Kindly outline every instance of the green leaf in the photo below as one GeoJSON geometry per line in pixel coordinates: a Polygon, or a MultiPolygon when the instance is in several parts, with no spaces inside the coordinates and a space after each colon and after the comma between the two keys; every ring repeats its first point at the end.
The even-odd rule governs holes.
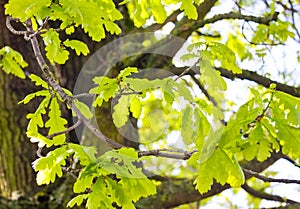
{"type": "Polygon", "coordinates": [[[70,143],[68,144],[70,151],[71,149],[74,153],[74,158],[77,158],[80,162],[81,165],[86,165],[86,166],[94,162],[95,162],[96,159],[95,156],[97,152],[97,151],[96,147],[90,146],[84,146],[76,144],[70,143]]]}
{"type": "Polygon", "coordinates": [[[83,200],[87,199],[88,198],[88,194],[80,194],[82,195],[78,195],[70,200],[67,205],[67,207],[72,207],[76,205],[80,206],[82,204],[83,200]]]}
{"type": "Polygon", "coordinates": [[[69,56],[69,52],[62,46],[61,41],[59,37],[59,35],[55,30],[51,29],[50,30],[46,32],[47,33],[41,35],[43,38],[44,42],[46,46],[45,48],[46,52],[46,55],[50,62],[53,63],[55,62],[59,64],[63,64],[67,61],[69,56]]]}
{"type": "Polygon", "coordinates": [[[86,189],[91,188],[91,187],[93,183],[93,179],[98,176],[97,171],[98,173],[98,167],[95,163],[91,163],[88,165],[81,171],[79,176],[73,186],[73,192],[76,193],[81,193],[86,191],[86,189]]]}
{"type": "Polygon", "coordinates": [[[130,112],[131,112],[133,117],[138,118],[139,118],[140,114],[141,114],[142,108],[141,103],[137,96],[134,96],[131,101],[130,104],[130,112]]]}
{"type": "Polygon", "coordinates": [[[120,71],[119,76],[118,74],[118,78],[123,79],[127,77],[133,73],[138,73],[138,69],[135,67],[128,67],[120,71]]]}
{"type": "Polygon", "coordinates": [[[255,32],[254,36],[252,38],[251,42],[254,43],[258,43],[266,41],[268,37],[268,27],[266,25],[260,24],[257,26],[257,30],[255,32]]]}
{"type": "MultiPolygon", "coordinates": [[[[50,110],[48,116],[49,116],[49,120],[45,123],[45,127],[50,129],[48,133],[49,135],[66,130],[66,129],[65,125],[68,123],[67,120],[61,117],[61,112],[59,104],[56,97],[53,97],[50,104],[50,110]]],[[[53,145],[59,145],[64,143],[66,138],[66,136],[65,134],[61,134],[52,138],[53,145]]]]}
{"type": "Polygon", "coordinates": [[[90,110],[88,106],[84,103],[77,100],[74,100],[74,104],[87,119],[89,119],[93,117],[93,114],[90,110]]]}
{"type": "Polygon", "coordinates": [[[114,21],[122,19],[122,14],[116,7],[113,1],[89,1],[89,2],[78,0],[60,0],[60,4],[58,6],[54,5],[51,7],[52,11],[52,20],[61,20],[63,24],[61,26],[62,30],[67,27],[73,23],[77,26],[81,26],[86,34],[87,33],[94,41],[99,41],[105,37],[105,31],[103,26],[105,26],[108,31],[113,34],[119,34],[121,31],[117,24],[114,23],[114,21]]]}
{"type": "Polygon", "coordinates": [[[242,71],[239,67],[236,62],[236,58],[234,52],[229,48],[225,45],[221,43],[215,42],[213,42],[209,47],[214,57],[221,62],[221,66],[224,68],[229,70],[236,74],[238,74],[242,73],[242,71]]]}
{"type": "Polygon", "coordinates": [[[150,4],[149,7],[150,5],[153,9],[152,12],[155,19],[157,23],[162,23],[166,20],[167,16],[167,14],[165,10],[164,6],[161,2],[161,0],[152,0],[151,2],[150,0],[150,4]]]}
{"type": "Polygon", "coordinates": [[[0,49],[0,68],[2,68],[4,72],[8,74],[12,74],[20,78],[25,79],[25,74],[22,68],[24,68],[28,66],[27,62],[25,62],[21,54],[10,47],[8,46],[6,46],[0,49]]]}
{"type": "Polygon", "coordinates": [[[106,187],[106,183],[102,178],[98,178],[94,184],[92,185],[91,190],[92,191],[89,195],[86,205],[87,209],[97,209],[101,208],[114,209],[114,208],[112,205],[112,198],[110,198],[105,194],[109,194],[109,188],[104,188],[106,187]]]}
{"type": "Polygon", "coordinates": [[[181,10],[183,10],[185,14],[189,19],[194,19],[195,21],[198,17],[197,9],[196,8],[194,4],[193,5],[193,0],[185,0],[180,3],[182,3],[180,9],[181,10]]]}
{"type": "Polygon", "coordinates": [[[101,20],[101,23],[105,26],[106,30],[110,32],[111,34],[115,34],[117,35],[121,33],[121,30],[118,25],[110,21],[106,20],[101,20]]]}
{"type": "Polygon", "coordinates": [[[242,171],[235,157],[221,149],[216,149],[212,156],[200,166],[197,172],[198,175],[194,182],[196,185],[196,189],[202,194],[210,190],[212,184],[214,179],[223,186],[226,183],[230,184],[233,187],[239,187],[244,183],[245,179],[242,171]]]}
{"type": "Polygon", "coordinates": [[[46,113],[46,108],[47,108],[51,98],[50,94],[43,99],[38,107],[35,112],[36,113],[31,113],[27,114],[26,118],[29,119],[29,123],[28,123],[26,135],[30,138],[30,140],[34,143],[38,142],[38,146],[41,147],[47,145],[47,147],[50,147],[52,144],[51,140],[50,140],[38,133],[39,126],[40,127],[44,127],[43,115],[42,117],[42,115],[46,113]]]}
{"type": "Polygon", "coordinates": [[[294,159],[300,159],[300,153],[299,155],[300,145],[300,130],[298,127],[294,127],[284,123],[284,122],[279,120],[277,121],[276,122],[276,127],[278,130],[278,138],[280,141],[281,146],[282,144],[282,150],[283,154],[286,154],[290,156],[294,159]]]}
{"type": "Polygon", "coordinates": [[[117,128],[124,126],[128,120],[129,112],[128,105],[129,107],[129,100],[128,96],[122,96],[118,101],[118,103],[113,107],[114,111],[112,115],[113,121],[117,128]]]}
{"type": "Polygon", "coordinates": [[[226,83],[223,78],[220,74],[220,72],[215,69],[212,65],[213,56],[211,52],[209,51],[201,50],[199,51],[200,55],[200,61],[199,61],[201,77],[200,78],[201,83],[205,85],[208,92],[211,97],[214,98],[217,103],[219,103],[223,102],[223,98],[224,98],[223,92],[227,89],[227,87],[226,83]]]}
{"type": "Polygon", "coordinates": [[[282,117],[279,118],[283,118],[287,119],[288,123],[292,124],[296,126],[300,124],[300,99],[292,96],[283,92],[276,91],[274,94],[274,96],[279,100],[277,104],[276,103],[274,108],[276,108],[280,106],[283,106],[284,111],[282,113],[282,117]]]}
{"type": "Polygon", "coordinates": [[[254,97],[240,107],[236,113],[232,115],[232,116],[228,122],[227,126],[225,126],[223,136],[220,142],[220,146],[224,148],[225,147],[236,147],[236,143],[241,141],[244,134],[250,129],[249,124],[253,123],[260,114],[261,114],[262,110],[262,101],[261,96],[256,95],[258,96],[254,97]]]}
{"type": "Polygon", "coordinates": [[[67,40],[63,42],[65,46],[69,47],[76,51],[76,53],[79,57],[80,53],[81,53],[86,56],[89,52],[89,50],[86,44],[85,43],[78,40],[71,40],[67,39],[67,40]]]}
{"type": "Polygon", "coordinates": [[[41,86],[46,89],[48,89],[49,86],[48,86],[47,82],[46,82],[43,80],[38,76],[34,74],[32,74],[28,77],[30,78],[32,82],[34,82],[36,86],[41,86]]]}
{"type": "Polygon", "coordinates": [[[202,149],[201,148],[201,153],[199,159],[199,163],[203,163],[207,161],[215,151],[217,148],[220,141],[222,137],[223,132],[223,128],[221,128],[211,133],[205,141],[205,142],[202,149]]]}
{"type": "Polygon", "coordinates": [[[141,169],[133,165],[133,163],[139,161],[137,153],[135,152],[133,148],[123,148],[119,151],[111,151],[107,152],[103,155],[97,160],[98,164],[102,169],[104,172],[104,174],[111,173],[116,174],[118,177],[123,178],[123,177],[128,178],[140,179],[141,178],[146,178],[141,169]]]}
{"type": "Polygon", "coordinates": [[[256,157],[259,162],[263,162],[264,161],[269,157],[271,156],[272,149],[271,148],[270,143],[267,139],[266,134],[263,129],[261,124],[257,123],[253,130],[249,133],[249,138],[248,136],[247,143],[241,148],[243,148],[242,152],[243,152],[245,159],[249,161],[254,159],[256,157]]]}
{"type": "Polygon", "coordinates": [[[204,143],[205,138],[208,136],[209,136],[211,129],[211,125],[207,119],[203,112],[200,108],[196,108],[195,113],[194,111],[195,123],[195,127],[197,131],[197,137],[195,143],[199,150],[202,150],[202,147],[204,143]]]}
{"type": "Polygon", "coordinates": [[[242,41],[243,39],[243,35],[237,32],[236,31],[236,35],[232,34],[230,34],[228,35],[228,39],[226,45],[234,52],[240,57],[241,61],[248,59],[252,59],[253,57],[253,56],[248,49],[246,43],[242,41]]]}
{"type": "Polygon", "coordinates": [[[17,103],[19,104],[24,103],[22,104],[26,104],[28,103],[34,98],[39,96],[43,96],[45,97],[50,96],[50,92],[47,90],[40,90],[42,91],[38,91],[34,93],[28,94],[24,99],[17,103]]]}
{"type": "Polygon", "coordinates": [[[117,79],[113,79],[103,76],[99,76],[101,77],[95,77],[93,80],[95,84],[98,84],[98,86],[91,89],[90,89],[89,93],[92,94],[99,94],[93,104],[93,106],[98,106],[100,107],[102,105],[103,101],[107,101],[106,102],[111,98],[117,93],[119,87],[117,83],[117,79]]]}
{"type": "Polygon", "coordinates": [[[19,18],[22,22],[24,22],[29,18],[35,16],[39,18],[40,19],[44,18],[48,15],[50,15],[50,11],[49,7],[51,3],[51,1],[47,0],[28,0],[24,1],[14,0],[9,0],[8,4],[5,5],[5,14],[10,15],[15,18],[19,18]]]}
{"type": "Polygon", "coordinates": [[[184,143],[188,145],[189,144],[193,143],[196,136],[196,131],[194,123],[195,123],[195,120],[193,120],[193,111],[194,111],[188,104],[187,106],[183,111],[181,129],[181,133],[184,143]]]}
{"type": "Polygon", "coordinates": [[[178,95],[183,97],[187,100],[191,102],[191,103],[194,102],[194,99],[189,88],[188,89],[185,82],[183,82],[179,83],[171,79],[168,82],[173,86],[173,90],[175,90],[178,94],[178,95]]]}
{"type": "Polygon", "coordinates": [[[66,160],[65,162],[66,157],[70,155],[70,154],[67,150],[67,146],[63,146],[61,147],[49,152],[46,157],[42,157],[38,159],[33,162],[33,167],[35,171],[38,171],[36,180],[38,185],[53,183],[55,180],[56,176],[61,177],[63,174],[62,170],[62,166],[66,165],[66,160]]]}

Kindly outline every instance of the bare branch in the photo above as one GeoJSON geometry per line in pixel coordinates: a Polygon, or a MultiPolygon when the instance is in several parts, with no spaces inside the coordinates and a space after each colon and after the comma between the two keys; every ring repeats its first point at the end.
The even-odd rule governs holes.
{"type": "Polygon", "coordinates": [[[234,74],[233,72],[223,68],[216,68],[216,70],[220,71],[222,76],[223,76],[229,79],[234,80],[234,78],[245,79],[256,82],[257,83],[267,88],[269,88],[272,83],[276,84],[276,90],[281,91],[296,97],[300,97],[300,88],[295,87],[284,84],[281,83],[270,79],[260,75],[255,72],[247,70],[242,70],[242,73],[240,74],[234,74]]]}
{"type": "Polygon", "coordinates": [[[295,166],[299,168],[300,168],[300,165],[289,157],[287,156],[283,156],[283,159],[287,160],[289,162],[295,166]]]}
{"type": "Polygon", "coordinates": [[[143,151],[139,151],[138,154],[139,157],[150,156],[164,157],[168,158],[177,159],[185,160],[189,159],[192,155],[194,153],[198,151],[196,150],[190,151],[174,150],[162,149],[158,149],[156,150],[151,150],[143,151]],[[175,153],[177,154],[174,154],[175,153]]]}
{"type": "Polygon", "coordinates": [[[26,34],[24,38],[25,38],[25,40],[29,41],[31,38],[39,34],[40,34],[41,30],[47,25],[49,17],[46,17],[43,23],[38,29],[39,30],[37,30],[33,33],[28,36],[27,35],[29,34],[26,34]]]}
{"type": "Polygon", "coordinates": [[[11,32],[16,35],[21,35],[25,36],[28,35],[29,32],[25,30],[26,31],[19,31],[14,28],[11,24],[11,21],[15,21],[18,22],[19,20],[20,19],[13,18],[9,16],[7,16],[6,19],[6,26],[9,30],[11,32]]]}
{"type": "Polygon", "coordinates": [[[87,93],[81,93],[73,96],[74,99],[83,98],[88,98],[96,96],[95,95],[87,93]]]}
{"type": "Polygon", "coordinates": [[[289,184],[291,183],[300,184],[300,180],[283,179],[277,179],[264,176],[259,174],[259,173],[243,168],[244,173],[245,173],[252,176],[257,178],[265,182],[269,182],[284,183],[289,184]]]}
{"type": "Polygon", "coordinates": [[[274,201],[287,203],[292,204],[300,204],[300,203],[290,199],[287,199],[277,195],[273,195],[269,194],[259,191],[255,190],[248,185],[246,184],[242,185],[242,187],[245,191],[252,195],[252,196],[257,197],[262,199],[274,201]]]}
{"type": "Polygon", "coordinates": [[[256,22],[254,23],[269,25],[271,21],[276,21],[278,17],[279,13],[277,12],[275,12],[272,16],[262,17],[258,17],[250,15],[244,15],[240,13],[230,12],[231,13],[220,14],[216,15],[211,18],[201,21],[194,21],[190,27],[191,30],[195,30],[202,27],[207,24],[211,24],[217,22],[221,20],[232,19],[237,19],[247,21],[256,22]]]}
{"type": "Polygon", "coordinates": [[[77,128],[81,123],[81,122],[79,119],[74,125],[63,131],[57,132],[50,135],[46,137],[49,139],[51,139],[56,136],[60,135],[65,134],[77,128]]]}

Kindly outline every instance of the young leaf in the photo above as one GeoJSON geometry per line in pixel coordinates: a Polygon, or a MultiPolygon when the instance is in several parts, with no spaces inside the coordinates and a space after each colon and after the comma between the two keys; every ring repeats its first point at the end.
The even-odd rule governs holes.
{"type": "Polygon", "coordinates": [[[197,172],[198,175],[194,182],[196,185],[196,189],[202,194],[206,192],[210,189],[214,179],[223,186],[226,183],[230,184],[233,187],[239,187],[244,183],[245,179],[242,171],[235,157],[221,149],[216,149],[212,156],[200,166],[197,172]]]}
{"type": "Polygon", "coordinates": [[[161,0],[153,0],[149,2],[151,3],[150,4],[149,7],[150,5],[153,9],[152,12],[154,17],[158,24],[159,23],[163,23],[167,17],[167,14],[163,4],[162,5],[161,0]]]}
{"type": "Polygon", "coordinates": [[[96,147],[90,146],[84,146],[76,144],[70,143],[69,142],[68,146],[71,151],[74,152],[74,158],[76,158],[78,159],[80,164],[83,165],[87,166],[92,163],[96,161],[95,155],[97,152],[96,147]]]}
{"type": "Polygon", "coordinates": [[[142,108],[141,105],[141,103],[137,96],[134,96],[131,101],[130,104],[130,112],[131,112],[133,117],[138,118],[140,116],[142,108]]]}
{"type": "Polygon", "coordinates": [[[182,117],[181,132],[182,137],[186,145],[193,143],[195,134],[194,134],[196,131],[194,125],[193,114],[193,110],[188,104],[187,107],[184,109],[182,117]]]}
{"type": "Polygon", "coordinates": [[[46,54],[47,57],[51,63],[55,63],[55,62],[59,64],[64,64],[67,60],[69,56],[69,52],[63,47],[62,48],[60,37],[59,39],[59,35],[55,30],[51,29],[50,30],[46,32],[47,33],[41,35],[43,38],[44,42],[46,46],[45,49],[47,53],[46,54]]]}
{"type": "Polygon", "coordinates": [[[124,126],[128,120],[129,112],[128,108],[129,104],[128,96],[122,96],[119,100],[117,104],[113,107],[114,111],[112,115],[114,124],[119,128],[120,127],[124,126]]]}
{"type": "Polygon", "coordinates": [[[48,89],[48,84],[38,76],[34,74],[32,74],[28,77],[30,78],[32,82],[34,82],[36,86],[40,86],[40,84],[43,88],[48,89]]]}
{"type": "Polygon", "coordinates": [[[209,47],[211,51],[215,58],[221,62],[221,66],[231,71],[236,74],[238,74],[242,73],[242,71],[239,67],[236,62],[236,58],[234,52],[229,48],[225,45],[221,43],[216,42],[212,42],[214,43],[209,47]]]}
{"type": "Polygon", "coordinates": [[[93,114],[90,110],[88,106],[84,103],[77,100],[74,100],[74,104],[87,119],[89,119],[93,117],[93,114]]]}
{"type": "Polygon", "coordinates": [[[123,79],[132,74],[133,73],[138,73],[138,69],[135,67],[128,67],[120,71],[119,76],[118,74],[118,78],[123,79]]]}
{"type": "Polygon", "coordinates": [[[198,17],[198,14],[196,8],[193,4],[193,0],[185,0],[180,3],[182,3],[180,9],[181,10],[183,10],[185,14],[189,19],[194,19],[195,21],[198,17]]]}
{"type": "Polygon", "coordinates": [[[49,7],[51,3],[51,1],[45,0],[28,0],[24,1],[14,0],[9,0],[8,4],[5,5],[5,14],[11,15],[11,16],[15,18],[19,18],[22,22],[26,21],[29,18],[35,16],[41,19],[47,16],[48,15],[50,15],[50,11],[49,7]]]}
{"type": "Polygon", "coordinates": [[[63,146],[61,147],[49,152],[46,157],[42,157],[38,159],[33,162],[33,167],[35,171],[38,171],[36,180],[38,185],[53,183],[55,180],[56,176],[61,177],[63,173],[62,170],[62,165],[63,167],[66,163],[65,159],[71,153],[67,152],[67,146],[63,146]]]}
{"type": "Polygon", "coordinates": [[[206,162],[211,156],[215,151],[218,146],[219,143],[222,137],[223,132],[223,128],[221,128],[217,130],[216,131],[211,133],[207,138],[204,143],[203,148],[201,147],[198,148],[202,148],[201,151],[201,153],[199,157],[199,162],[202,163],[206,162]]]}
{"type": "Polygon", "coordinates": [[[103,76],[99,76],[101,77],[95,77],[93,80],[95,84],[98,84],[98,86],[91,89],[90,89],[89,93],[92,94],[99,94],[93,104],[93,106],[98,106],[100,107],[102,105],[103,101],[107,101],[106,102],[115,95],[118,90],[117,78],[113,79],[103,76]]]}
{"type": "Polygon", "coordinates": [[[80,206],[82,204],[83,200],[87,199],[88,198],[88,194],[82,194],[78,195],[72,199],[68,202],[67,207],[71,207],[71,208],[76,205],[80,206]]]}
{"type": "Polygon", "coordinates": [[[121,33],[121,30],[119,26],[115,23],[108,20],[101,20],[101,23],[105,26],[106,30],[110,32],[111,34],[115,34],[117,35],[121,33]]]}
{"type": "Polygon", "coordinates": [[[40,143],[37,145],[40,147],[47,145],[47,147],[50,147],[52,145],[47,138],[38,133],[39,126],[40,127],[44,127],[44,122],[42,116],[42,115],[46,113],[46,108],[47,108],[51,98],[50,94],[44,98],[35,112],[36,113],[31,113],[27,114],[26,118],[29,119],[30,119],[28,124],[27,129],[26,135],[32,139],[30,140],[34,143],[36,142],[40,143]]]}
{"type": "Polygon", "coordinates": [[[78,40],[71,40],[67,39],[67,40],[63,42],[65,46],[69,47],[76,51],[76,54],[79,56],[81,52],[83,55],[87,55],[89,52],[89,50],[86,44],[85,43],[78,40]]]}
{"type": "Polygon", "coordinates": [[[12,74],[20,78],[25,79],[25,74],[23,70],[21,69],[27,67],[28,65],[24,60],[21,54],[10,47],[8,46],[6,46],[0,49],[0,68],[2,68],[4,72],[8,74],[12,74]]]}
{"type": "Polygon", "coordinates": [[[20,104],[22,104],[20,103],[26,104],[30,102],[33,98],[40,96],[50,96],[50,92],[47,90],[42,90],[38,91],[34,93],[29,94],[22,100],[17,103],[20,104]]]}
{"type": "MultiPolygon", "coordinates": [[[[49,135],[66,130],[66,129],[65,125],[68,123],[67,120],[61,117],[61,112],[59,104],[56,97],[55,97],[51,99],[49,115],[49,120],[45,123],[45,127],[49,128],[49,132],[48,133],[49,135]]],[[[54,145],[59,145],[64,143],[66,138],[65,134],[61,134],[52,138],[53,144],[54,145]]]]}

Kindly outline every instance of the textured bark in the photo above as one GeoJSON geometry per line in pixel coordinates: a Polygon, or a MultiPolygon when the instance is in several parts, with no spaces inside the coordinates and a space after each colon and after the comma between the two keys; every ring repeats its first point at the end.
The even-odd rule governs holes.
{"type": "MultiPolygon", "coordinates": [[[[34,172],[31,167],[31,163],[35,158],[35,146],[29,142],[25,135],[27,123],[26,119],[26,115],[29,110],[23,106],[16,104],[30,91],[30,86],[28,81],[15,78],[11,75],[7,75],[2,72],[0,74],[0,142],[1,146],[0,151],[0,194],[7,197],[13,197],[19,193],[23,194],[36,189],[34,172]]],[[[28,62],[31,58],[30,46],[24,41],[22,37],[17,37],[13,35],[6,29],[5,24],[4,10],[3,6],[6,1],[0,0],[0,48],[6,45],[10,46],[14,49],[20,51],[25,55],[25,60],[28,62]]],[[[31,69],[33,69],[37,66],[31,61],[31,69]]]]}

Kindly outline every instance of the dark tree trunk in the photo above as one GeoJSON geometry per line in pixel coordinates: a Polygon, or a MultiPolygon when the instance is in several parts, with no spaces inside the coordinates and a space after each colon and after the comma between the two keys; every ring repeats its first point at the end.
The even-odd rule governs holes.
{"type": "MultiPolygon", "coordinates": [[[[0,194],[7,197],[14,197],[17,193],[22,194],[33,191],[37,188],[35,181],[35,175],[31,165],[36,156],[35,152],[36,148],[25,136],[27,124],[26,115],[29,111],[33,111],[28,107],[23,106],[16,104],[31,90],[29,81],[18,79],[10,75],[7,75],[1,71],[0,76],[0,147],[0,194]]],[[[24,55],[25,59],[30,65],[30,69],[36,69],[37,65],[32,61],[32,52],[29,44],[21,37],[14,36],[5,28],[4,4],[8,1],[4,0],[0,0],[0,48],[6,45],[10,46],[14,49],[19,51],[24,55]]]]}

